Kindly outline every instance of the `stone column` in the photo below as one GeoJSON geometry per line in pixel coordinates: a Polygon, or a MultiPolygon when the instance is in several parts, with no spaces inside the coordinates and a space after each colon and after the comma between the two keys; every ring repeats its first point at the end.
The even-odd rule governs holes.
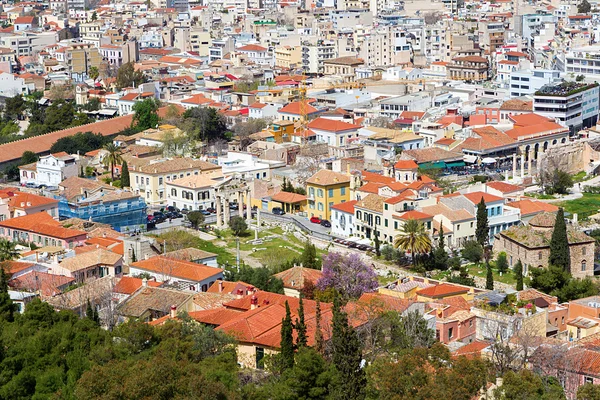
{"type": "Polygon", "coordinates": [[[224,220],[223,225],[226,229],[229,225],[230,215],[230,207],[229,200],[230,199],[226,198],[224,200],[224,220]]]}
{"type": "Polygon", "coordinates": [[[521,166],[520,164],[521,170],[521,178],[524,178],[525,174],[524,170],[525,164],[525,156],[522,152],[521,157],[521,166]]]}
{"type": "Polygon", "coordinates": [[[221,196],[216,196],[216,227],[221,229],[222,225],[222,201],[221,196]]]}
{"type": "Polygon", "coordinates": [[[517,156],[515,152],[513,155],[512,176],[512,177],[514,180],[516,176],[517,166],[517,156]]]}
{"type": "Polygon", "coordinates": [[[245,191],[246,201],[247,212],[246,216],[247,222],[249,225],[252,219],[252,213],[251,215],[252,210],[251,203],[251,198],[250,191],[249,189],[245,191]]]}
{"type": "Polygon", "coordinates": [[[533,156],[534,154],[532,150],[529,151],[528,164],[528,175],[532,176],[532,162],[533,156]]]}
{"type": "Polygon", "coordinates": [[[242,218],[244,217],[244,212],[243,195],[241,191],[238,191],[237,194],[237,199],[239,216],[242,218]]]}

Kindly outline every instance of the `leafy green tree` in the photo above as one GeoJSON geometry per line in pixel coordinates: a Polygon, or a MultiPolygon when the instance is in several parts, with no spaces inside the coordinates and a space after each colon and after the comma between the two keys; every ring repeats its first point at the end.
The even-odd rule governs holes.
{"type": "Polygon", "coordinates": [[[449,257],[447,252],[445,248],[444,231],[442,225],[439,230],[438,241],[438,246],[433,250],[431,255],[432,257],[432,263],[433,269],[445,270],[448,269],[448,265],[449,257]]]}
{"type": "Polygon", "coordinates": [[[71,101],[64,100],[56,100],[46,109],[44,125],[46,132],[52,132],[64,129],[73,126],[75,115],[75,110],[71,101]]]}
{"type": "Polygon", "coordinates": [[[145,76],[141,70],[135,70],[133,62],[129,62],[124,64],[118,69],[116,79],[116,85],[119,90],[126,87],[137,87],[141,84],[145,82],[145,76]]]}
{"type": "Polygon", "coordinates": [[[37,154],[32,151],[26,150],[28,151],[24,151],[21,157],[20,165],[25,165],[37,162],[38,158],[37,154]]]}
{"type": "Polygon", "coordinates": [[[303,267],[307,268],[316,269],[320,269],[321,265],[321,261],[317,254],[316,246],[309,241],[311,240],[307,240],[304,245],[303,251],[300,257],[300,261],[303,267]]]}
{"type": "Polygon", "coordinates": [[[199,211],[192,211],[187,214],[187,218],[194,229],[198,229],[204,222],[205,220],[205,216],[199,211]]]}
{"type": "Polygon", "coordinates": [[[100,134],[95,134],[91,132],[82,133],[80,132],[76,134],[58,139],[51,147],[50,150],[51,153],[66,152],[69,154],[76,154],[79,150],[80,154],[101,148],[105,145],[112,142],[111,139],[100,134]]]}
{"type": "Polygon", "coordinates": [[[486,261],[486,289],[489,290],[494,290],[494,283],[493,272],[490,263],[486,261]]]}
{"type": "Polygon", "coordinates": [[[600,400],[600,385],[595,385],[591,383],[586,383],[578,388],[577,393],[577,400],[600,400]]]}
{"type": "Polygon", "coordinates": [[[507,255],[505,252],[500,252],[497,257],[496,262],[496,267],[500,273],[504,273],[508,270],[508,266],[507,255]]]}
{"type": "Polygon", "coordinates": [[[87,103],[85,103],[82,107],[83,110],[90,111],[96,111],[100,110],[101,106],[101,102],[100,102],[99,98],[93,97],[95,98],[88,99],[87,103]]]}
{"type": "Polygon", "coordinates": [[[471,240],[464,243],[462,248],[461,253],[462,258],[466,260],[471,262],[476,263],[480,262],[483,256],[484,251],[482,245],[477,241],[471,240]]]}
{"type": "Polygon", "coordinates": [[[403,316],[397,313],[388,313],[386,317],[390,319],[392,330],[391,328],[390,342],[391,348],[396,351],[400,351],[420,347],[429,348],[435,341],[435,331],[430,328],[426,320],[416,311],[412,311],[403,316]]]}
{"type": "Polygon", "coordinates": [[[508,400],[560,400],[565,399],[564,391],[559,382],[553,377],[543,377],[526,368],[518,372],[508,371],[503,377],[503,384],[495,390],[494,394],[496,398],[508,400]]]}
{"type": "Polygon", "coordinates": [[[461,265],[459,268],[459,275],[453,275],[449,277],[448,276],[448,281],[452,283],[455,283],[468,286],[475,286],[475,282],[473,277],[469,275],[469,272],[466,266],[461,265]]]}
{"type": "Polygon", "coordinates": [[[590,12],[591,10],[591,4],[587,1],[589,0],[582,0],[582,2],[577,5],[577,12],[581,14],[586,14],[590,12]]]}
{"type": "Polygon", "coordinates": [[[246,232],[248,228],[247,224],[243,217],[235,216],[230,219],[229,224],[230,229],[231,229],[235,236],[243,236],[246,232]]]}
{"type": "Polygon", "coordinates": [[[550,245],[549,265],[551,265],[559,267],[570,273],[570,252],[567,233],[567,229],[564,217],[564,211],[560,207],[557,213],[553,231],[551,238],[550,245]]]}
{"type": "MultiPolygon", "coordinates": [[[[14,313],[16,310],[16,305],[12,301],[8,292],[8,275],[5,270],[3,265],[0,264],[0,321],[12,322],[14,317],[14,313]]],[[[0,349],[0,355],[3,353],[0,349]]],[[[2,358],[0,356],[0,361],[2,358]]]]}
{"type": "Polygon", "coordinates": [[[285,302],[286,314],[282,320],[281,331],[281,340],[280,344],[281,350],[280,354],[281,356],[281,365],[284,371],[293,368],[294,364],[294,353],[293,332],[293,328],[290,308],[288,302],[285,302]]]}
{"type": "Polygon", "coordinates": [[[573,186],[574,182],[572,176],[566,172],[556,168],[556,169],[543,172],[540,177],[541,183],[544,189],[545,193],[550,195],[555,194],[567,194],[570,188],[573,186]]]}
{"type": "Polygon", "coordinates": [[[477,242],[483,247],[489,242],[489,232],[488,217],[486,205],[483,196],[477,206],[476,219],[476,230],[475,234],[477,242]]]}
{"type": "Polygon", "coordinates": [[[415,258],[416,254],[423,254],[429,252],[431,248],[431,240],[422,222],[414,219],[410,219],[404,223],[404,224],[399,235],[394,240],[394,247],[398,248],[406,252],[410,251],[412,257],[413,265],[415,265],[415,258]]]}
{"type": "Polygon", "coordinates": [[[300,295],[298,312],[298,316],[295,322],[294,327],[297,333],[297,339],[296,344],[297,348],[306,347],[308,343],[307,331],[307,327],[305,321],[303,299],[300,295]]]}
{"type": "Polygon", "coordinates": [[[128,166],[126,160],[123,160],[122,163],[121,170],[121,174],[120,178],[121,182],[121,186],[125,188],[126,187],[130,187],[130,176],[128,166]]]}
{"type": "Polygon", "coordinates": [[[515,276],[516,282],[516,290],[518,291],[523,290],[524,286],[523,281],[524,277],[523,276],[523,267],[521,261],[519,259],[513,268],[513,271],[515,276]]]}
{"type": "Polygon", "coordinates": [[[86,314],[86,318],[87,318],[97,324],[101,323],[100,322],[98,311],[92,305],[89,299],[88,299],[87,303],[86,314]]]}
{"type": "Polygon", "coordinates": [[[103,165],[110,167],[111,178],[114,182],[114,170],[115,166],[121,164],[123,161],[122,155],[120,147],[111,142],[105,145],[103,149],[107,152],[103,160],[103,165]]]}
{"type": "Polygon", "coordinates": [[[21,94],[11,97],[7,97],[5,100],[4,111],[3,116],[6,121],[17,120],[21,118],[26,108],[26,104],[21,94]]]}
{"type": "Polygon", "coordinates": [[[461,258],[458,256],[453,256],[448,259],[448,266],[450,270],[455,271],[459,271],[462,264],[461,258]]]}
{"type": "Polygon", "coordinates": [[[246,265],[241,265],[239,271],[234,267],[226,268],[225,273],[226,279],[229,281],[242,281],[252,285],[258,289],[274,293],[284,294],[284,289],[282,280],[273,276],[273,272],[269,268],[265,267],[253,268],[246,265]]]}
{"type": "MultiPolygon", "coordinates": [[[[97,13],[98,12],[94,11],[91,16],[91,21],[96,21],[98,18],[97,13]]],[[[94,68],[98,69],[96,67],[92,67],[90,68],[94,68]]],[[[91,78],[94,79],[96,78],[91,78]]]]}
{"type": "Polygon", "coordinates": [[[160,105],[159,101],[154,98],[148,98],[141,101],[137,102],[133,105],[132,109],[134,112],[132,123],[132,127],[140,130],[144,130],[152,128],[156,128],[159,122],[158,109],[160,105]]]}
{"type": "Polygon", "coordinates": [[[0,262],[8,261],[16,259],[19,255],[18,250],[17,252],[15,243],[9,240],[5,239],[0,239],[0,262]]]}
{"type": "Polygon", "coordinates": [[[349,325],[347,314],[341,310],[337,295],[334,300],[333,310],[332,347],[332,362],[336,372],[332,389],[332,399],[357,400],[366,398],[366,375],[362,365],[362,348],[356,331],[349,325]]]}
{"type": "Polygon", "coordinates": [[[97,67],[93,66],[89,68],[89,77],[95,81],[96,80],[97,80],[100,74],[99,75],[99,70],[97,67]]]}
{"type": "Polygon", "coordinates": [[[187,110],[183,115],[183,122],[181,128],[193,139],[208,142],[218,139],[226,139],[227,126],[224,117],[218,113],[216,109],[211,107],[203,108],[196,107],[187,110]]]}

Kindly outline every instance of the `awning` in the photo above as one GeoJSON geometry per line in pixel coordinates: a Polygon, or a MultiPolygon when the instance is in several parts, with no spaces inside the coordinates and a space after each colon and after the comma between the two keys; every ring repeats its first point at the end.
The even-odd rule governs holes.
{"type": "Polygon", "coordinates": [[[450,168],[455,167],[463,167],[465,166],[465,162],[463,161],[456,161],[458,162],[454,162],[446,163],[446,167],[450,168]]]}
{"type": "Polygon", "coordinates": [[[497,162],[498,161],[494,158],[488,157],[487,158],[483,158],[482,161],[483,164],[493,164],[497,162]]]}
{"type": "Polygon", "coordinates": [[[423,170],[438,169],[442,169],[446,167],[446,163],[442,161],[437,161],[439,162],[432,162],[419,164],[419,168],[423,170]]]}
{"type": "Polygon", "coordinates": [[[475,163],[477,160],[477,156],[471,155],[464,155],[463,158],[464,162],[469,163],[475,163]]]}

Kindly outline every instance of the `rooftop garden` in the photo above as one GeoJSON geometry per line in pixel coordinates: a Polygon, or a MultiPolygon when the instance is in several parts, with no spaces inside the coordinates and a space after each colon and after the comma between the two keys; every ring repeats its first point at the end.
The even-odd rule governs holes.
{"type": "Polygon", "coordinates": [[[545,85],[537,91],[536,90],[535,95],[542,96],[558,96],[556,97],[570,96],[598,86],[597,83],[590,84],[570,81],[565,81],[557,85],[545,85]]]}
{"type": "Polygon", "coordinates": [[[537,313],[537,309],[533,301],[533,300],[524,301],[522,300],[517,301],[515,294],[509,294],[502,303],[498,304],[483,301],[476,306],[479,308],[488,311],[500,313],[512,316],[519,313],[523,315],[532,315],[537,313]]]}

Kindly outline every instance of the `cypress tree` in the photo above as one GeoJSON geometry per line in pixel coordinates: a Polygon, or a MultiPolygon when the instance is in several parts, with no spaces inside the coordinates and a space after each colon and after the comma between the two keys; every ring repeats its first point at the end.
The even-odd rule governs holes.
{"type": "Polygon", "coordinates": [[[282,319],[281,334],[281,352],[282,370],[292,369],[294,365],[294,353],[293,332],[293,328],[291,314],[288,302],[286,300],[285,304],[286,310],[286,316],[282,319]]]}
{"type": "Polygon", "coordinates": [[[513,269],[514,275],[515,273],[516,283],[516,290],[521,291],[519,290],[523,290],[523,269],[522,265],[521,260],[518,260],[513,269]]]}
{"type": "Polygon", "coordinates": [[[493,290],[494,288],[494,282],[492,269],[489,263],[489,261],[486,261],[486,268],[487,272],[486,277],[486,289],[489,290],[493,290]]]}
{"type": "Polygon", "coordinates": [[[365,370],[361,368],[362,360],[362,348],[356,331],[349,325],[346,313],[340,310],[340,305],[338,297],[334,298],[333,313],[332,346],[332,360],[336,373],[335,383],[332,389],[332,399],[355,400],[365,399],[366,395],[366,386],[367,382],[365,370]]]}
{"type": "Polygon", "coordinates": [[[2,265],[0,265],[0,321],[4,320],[11,323],[14,319],[14,313],[16,310],[16,305],[12,301],[8,292],[8,276],[4,269],[2,265]]]}
{"type": "Polygon", "coordinates": [[[300,296],[298,312],[298,317],[295,323],[295,327],[297,334],[297,339],[296,344],[297,348],[306,347],[307,345],[307,328],[305,323],[303,301],[303,297],[301,294],[300,296]]]}
{"type": "Polygon", "coordinates": [[[557,214],[550,243],[549,265],[560,267],[570,273],[570,251],[568,242],[567,229],[564,217],[564,212],[562,208],[560,208],[557,214]]]}
{"type": "Polygon", "coordinates": [[[379,233],[376,228],[374,231],[374,241],[376,256],[379,257],[380,257],[381,254],[380,249],[381,243],[379,237],[379,233]]]}
{"type": "Polygon", "coordinates": [[[486,206],[485,202],[483,196],[478,204],[476,216],[477,221],[476,230],[476,234],[475,232],[477,242],[483,247],[488,243],[489,237],[489,233],[488,218],[486,206]]]}
{"type": "Polygon", "coordinates": [[[317,298],[316,305],[316,312],[315,335],[315,347],[316,351],[322,354],[324,349],[324,342],[322,333],[321,328],[321,313],[320,302],[317,298]]]}
{"type": "Polygon", "coordinates": [[[317,254],[316,247],[307,239],[305,246],[301,255],[300,260],[304,268],[308,268],[315,269],[319,269],[319,262],[317,254]]]}
{"type": "Polygon", "coordinates": [[[126,187],[130,187],[130,176],[128,168],[127,162],[124,160],[122,164],[121,175],[121,187],[125,188],[126,187]]]}

